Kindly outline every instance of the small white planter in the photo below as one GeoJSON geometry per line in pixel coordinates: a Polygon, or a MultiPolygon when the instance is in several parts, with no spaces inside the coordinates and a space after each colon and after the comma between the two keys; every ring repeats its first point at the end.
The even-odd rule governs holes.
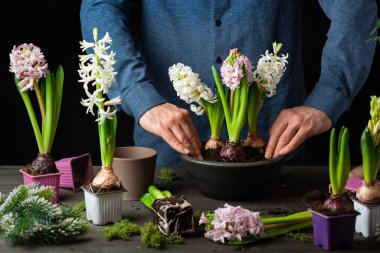
{"type": "Polygon", "coordinates": [[[96,225],[104,225],[108,223],[113,223],[122,219],[122,215],[123,199],[122,199],[124,191],[113,192],[101,193],[96,194],[89,191],[83,187],[82,188],[85,194],[85,198],[86,212],[87,220],[92,221],[96,225]]]}
{"type": "Polygon", "coordinates": [[[355,229],[357,233],[361,233],[364,237],[371,238],[375,237],[376,229],[377,224],[380,224],[380,204],[374,205],[367,205],[355,199],[353,199],[354,205],[355,210],[361,214],[359,215],[358,215],[356,220],[355,229]]]}

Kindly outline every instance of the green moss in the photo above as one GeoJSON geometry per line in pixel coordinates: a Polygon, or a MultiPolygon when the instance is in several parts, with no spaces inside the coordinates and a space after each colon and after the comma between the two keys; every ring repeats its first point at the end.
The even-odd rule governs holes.
{"type": "Polygon", "coordinates": [[[312,236],[304,234],[305,233],[300,233],[299,231],[297,232],[290,232],[285,235],[292,237],[293,237],[293,238],[302,242],[306,242],[304,243],[311,241],[312,237],[312,236]]]}
{"type": "Polygon", "coordinates": [[[127,219],[124,219],[115,223],[113,226],[109,227],[102,228],[102,230],[104,234],[106,240],[113,240],[120,239],[126,241],[130,240],[132,235],[136,235],[140,234],[140,229],[139,225],[136,224],[131,222],[127,219]]]}
{"type": "Polygon", "coordinates": [[[161,246],[162,240],[162,236],[159,229],[157,225],[153,224],[153,222],[148,222],[142,227],[141,228],[141,240],[146,247],[153,248],[160,248],[161,246]]]}
{"type": "Polygon", "coordinates": [[[184,242],[184,238],[180,235],[171,235],[167,237],[166,238],[166,242],[169,244],[183,244],[184,242]]]}
{"type": "Polygon", "coordinates": [[[193,216],[196,221],[200,221],[199,220],[202,214],[202,212],[198,210],[196,210],[195,212],[194,210],[193,216]]]}
{"type": "Polygon", "coordinates": [[[161,182],[168,184],[175,184],[176,182],[176,177],[175,170],[172,168],[168,167],[164,167],[160,169],[159,175],[158,177],[161,182]]]}

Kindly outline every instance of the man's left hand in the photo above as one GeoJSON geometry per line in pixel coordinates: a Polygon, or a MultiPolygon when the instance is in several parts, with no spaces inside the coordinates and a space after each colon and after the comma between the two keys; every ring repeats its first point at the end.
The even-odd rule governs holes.
{"type": "Polygon", "coordinates": [[[268,144],[266,149],[265,156],[267,159],[281,155],[285,155],[290,153],[296,149],[307,138],[324,132],[331,128],[332,122],[328,116],[323,112],[314,108],[306,106],[299,106],[292,108],[282,110],[270,129],[269,132],[270,136],[268,144]]]}

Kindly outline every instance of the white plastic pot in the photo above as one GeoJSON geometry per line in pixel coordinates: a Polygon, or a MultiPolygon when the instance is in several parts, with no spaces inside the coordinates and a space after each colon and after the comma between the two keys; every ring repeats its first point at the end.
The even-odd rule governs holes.
{"type": "Polygon", "coordinates": [[[122,215],[123,199],[122,199],[124,191],[113,192],[101,193],[94,193],[90,191],[83,187],[82,188],[85,194],[85,198],[86,212],[87,220],[91,221],[96,225],[104,225],[108,223],[113,223],[122,219],[122,215]]]}
{"type": "Polygon", "coordinates": [[[376,230],[376,226],[380,223],[380,204],[372,205],[368,205],[361,202],[355,199],[353,199],[354,205],[355,210],[361,214],[359,215],[358,215],[356,220],[355,229],[357,233],[361,233],[364,237],[371,238],[375,237],[376,230]]]}

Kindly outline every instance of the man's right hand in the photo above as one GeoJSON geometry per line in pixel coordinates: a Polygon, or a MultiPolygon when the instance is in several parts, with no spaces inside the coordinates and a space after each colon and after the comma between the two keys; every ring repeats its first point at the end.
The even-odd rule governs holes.
{"type": "Polygon", "coordinates": [[[194,124],[193,123],[188,111],[169,103],[165,103],[154,107],[143,114],[138,123],[146,130],[164,139],[172,148],[181,153],[196,157],[199,159],[203,159],[201,153],[201,144],[194,124]]]}

